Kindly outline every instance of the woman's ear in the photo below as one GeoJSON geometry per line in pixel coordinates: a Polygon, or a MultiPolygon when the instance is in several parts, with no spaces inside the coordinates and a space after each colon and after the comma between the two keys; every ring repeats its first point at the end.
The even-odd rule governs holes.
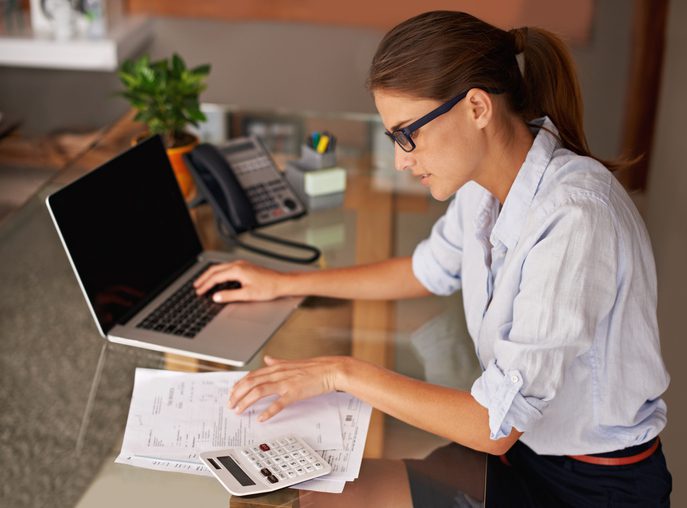
{"type": "Polygon", "coordinates": [[[469,112],[470,118],[478,129],[484,129],[489,123],[493,114],[493,103],[489,94],[482,90],[477,88],[473,88],[468,93],[466,98],[469,105],[469,112]]]}

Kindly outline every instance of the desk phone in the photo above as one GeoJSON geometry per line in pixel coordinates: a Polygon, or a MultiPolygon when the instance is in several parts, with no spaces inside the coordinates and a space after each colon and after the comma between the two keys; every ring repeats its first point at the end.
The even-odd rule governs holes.
{"type": "Polygon", "coordinates": [[[290,435],[279,438],[267,440],[257,445],[204,452],[200,454],[200,458],[212,473],[231,494],[239,496],[269,492],[319,477],[331,473],[331,466],[322,457],[300,438],[290,435]]]}
{"type": "Polygon", "coordinates": [[[200,144],[191,152],[185,158],[203,196],[208,200],[220,217],[223,224],[235,234],[300,216],[306,213],[305,207],[276,166],[267,150],[256,136],[233,139],[220,146],[204,143],[200,144]]]}

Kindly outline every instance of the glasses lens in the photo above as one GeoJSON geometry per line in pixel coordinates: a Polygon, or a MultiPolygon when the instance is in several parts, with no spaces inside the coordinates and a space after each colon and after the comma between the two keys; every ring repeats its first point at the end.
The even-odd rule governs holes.
{"type": "Polygon", "coordinates": [[[408,137],[407,137],[403,131],[395,131],[393,134],[394,139],[399,145],[403,150],[408,152],[411,151],[414,147],[412,143],[408,137]]]}

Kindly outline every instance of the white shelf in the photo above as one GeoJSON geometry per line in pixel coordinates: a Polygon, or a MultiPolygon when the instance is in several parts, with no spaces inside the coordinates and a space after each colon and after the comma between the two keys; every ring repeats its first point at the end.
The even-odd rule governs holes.
{"type": "Polygon", "coordinates": [[[0,65],[11,66],[79,70],[114,71],[124,59],[130,56],[152,38],[153,34],[152,22],[146,17],[132,17],[124,19],[103,38],[76,37],[65,41],[56,40],[49,35],[34,34],[29,30],[21,34],[1,34],[0,39],[0,65]]]}

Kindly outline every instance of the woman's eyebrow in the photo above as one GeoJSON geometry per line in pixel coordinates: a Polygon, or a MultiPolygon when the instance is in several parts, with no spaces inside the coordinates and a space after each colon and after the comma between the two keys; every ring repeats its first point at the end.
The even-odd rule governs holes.
{"type": "Polygon", "coordinates": [[[411,118],[410,120],[406,120],[398,123],[396,125],[392,126],[389,132],[393,132],[397,130],[403,126],[412,122],[413,121],[411,118]]]}

